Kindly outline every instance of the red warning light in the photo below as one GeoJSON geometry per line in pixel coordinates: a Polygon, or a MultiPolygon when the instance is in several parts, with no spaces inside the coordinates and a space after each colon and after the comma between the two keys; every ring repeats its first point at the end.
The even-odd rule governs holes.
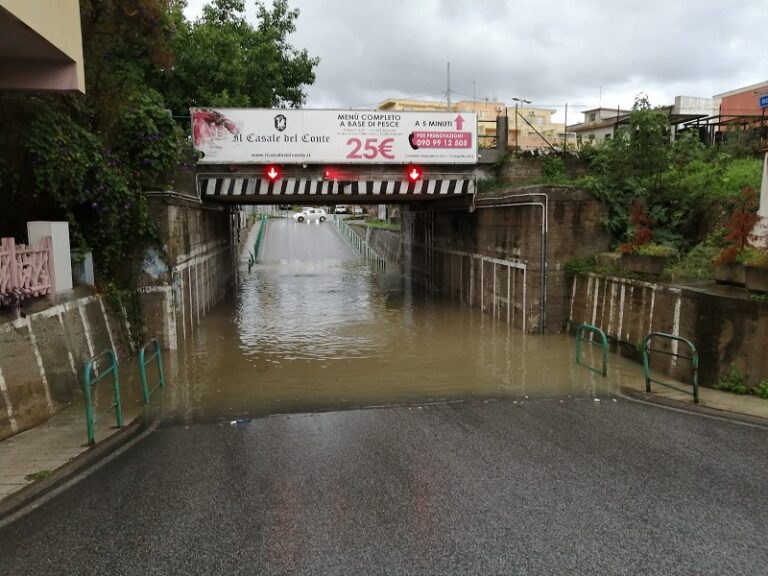
{"type": "Polygon", "coordinates": [[[345,170],[333,167],[326,167],[323,172],[323,176],[325,180],[337,181],[346,181],[353,180],[357,179],[357,177],[345,170]]]}
{"type": "Polygon", "coordinates": [[[269,165],[265,167],[265,176],[272,184],[281,178],[282,174],[280,167],[275,165],[269,165]]]}
{"type": "Polygon", "coordinates": [[[414,183],[422,179],[423,175],[423,169],[417,166],[408,166],[407,173],[407,178],[410,183],[414,183]]]}

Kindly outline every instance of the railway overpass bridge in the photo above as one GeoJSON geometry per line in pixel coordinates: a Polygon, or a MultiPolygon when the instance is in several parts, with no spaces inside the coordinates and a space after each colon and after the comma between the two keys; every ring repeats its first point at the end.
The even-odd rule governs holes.
{"type": "MultiPolygon", "coordinates": [[[[495,161],[506,148],[506,141],[497,142],[496,148],[478,148],[477,119],[475,113],[254,109],[200,109],[191,110],[194,146],[201,156],[197,166],[196,187],[201,200],[234,204],[385,204],[455,200],[467,202],[475,192],[478,171],[495,161]]],[[[494,131],[506,135],[506,117],[493,122],[503,124],[494,131]]]]}

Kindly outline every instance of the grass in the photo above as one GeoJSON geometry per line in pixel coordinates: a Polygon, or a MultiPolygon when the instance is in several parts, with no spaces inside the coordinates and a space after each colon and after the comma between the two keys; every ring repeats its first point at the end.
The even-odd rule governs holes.
{"type": "Polygon", "coordinates": [[[45,469],[26,475],[25,480],[33,482],[43,480],[51,476],[54,473],[50,470],[45,469]]]}
{"type": "Polygon", "coordinates": [[[370,219],[365,222],[368,227],[390,230],[400,230],[401,228],[400,223],[394,223],[383,220],[377,219],[370,219]]]}
{"type": "Polygon", "coordinates": [[[762,399],[768,399],[768,380],[764,380],[754,387],[749,387],[746,381],[746,377],[737,367],[732,366],[728,373],[719,380],[714,386],[715,389],[729,392],[740,395],[751,395],[756,396],[762,399]]]}

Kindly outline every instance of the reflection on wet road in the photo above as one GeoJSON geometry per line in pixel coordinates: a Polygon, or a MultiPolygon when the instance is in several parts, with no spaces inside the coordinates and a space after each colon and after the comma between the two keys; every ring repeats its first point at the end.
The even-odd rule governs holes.
{"type": "MultiPolygon", "coordinates": [[[[452,399],[586,395],[607,392],[603,379],[573,365],[573,339],[559,335],[542,337],[525,335],[492,318],[447,299],[421,294],[397,271],[377,272],[364,265],[331,224],[299,224],[286,220],[272,220],[268,228],[259,263],[250,274],[243,272],[241,284],[232,298],[212,311],[203,321],[194,338],[171,362],[177,371],[165,403],[168,419],[185,422],[218,420],[286,412],[323,410],[345,407],[437,401],[452,399]]],[[[615,383],[627,376],[640,377],[637,365],[612,358],[615,373],[608,379],[615,383]]]]}

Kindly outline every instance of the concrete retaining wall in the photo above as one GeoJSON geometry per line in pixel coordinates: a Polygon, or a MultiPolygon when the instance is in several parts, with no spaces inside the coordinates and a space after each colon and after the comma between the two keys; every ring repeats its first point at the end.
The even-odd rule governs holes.
{"type": "Polygon", "coordinates": [[[570,285],[566,280],[563,265],[574,258],[583,258],[607,248],[608,238],[602,227],[603,208],[588,192],[569,187],[529,187],[512,192],[497,200],[478,198],[473,212],[467,208],[436,210],[413,206],[403,213],[404,266],[407,275],[429,289],[447,294],[528,332],[564,330],[567,321],[570,285]],[[545,265],[542,269],[542,206],[523,204],[544,201],[538,194],[547,194],[545,265]],[[542,292],[542,270],[547,274],[542,292]]]}
{"type": "MultiPolygon", "coordinates": [[[[569,316],[573,327],[584,322],[598,326],[610,337],[613,348],[619,352],[636,359],[641,358],[636,346],[652,331],[669,333],[692,341],[698,350],[700,360],[699,383],[708,386],[713,385],[734,366],[747,376],[750,386],[768,378],[768,357],[765,353],[764,344],[768,339],[768,304],[750,299],[745,291],[735,288],[698,288],[674,286],[592,275],[575,277],[572,284],[569,316]]],[[[652,355],[652,368],[685,381],[690,380],[690,362],[670,356],[652,355]]],[[[654,346],[670,352],[686,352],[685,344],[654,342],[654,346]]]]}
{"type": "Polygon", "coordinates": [[[400,264],[402,260],[402,236],[400,230],[390,230],[366,226],[362,224],[357,224],[350,222],[350,228],[357,234],[363,238],[366,242],[375,252],[389,263],[400,264]]]}
{"type": "Polygon", "coordinates": [[[0,435],[1,439],[44,422],[58,410],[82,397],[82,371],[85,364],[92,356],[110,347],[116,350],[120,358],[125,358],[129,349],[124,338],[125,331],[99,296],[89,296],[58,305],[13,321],[0,324],[0,435]]]}
{"type": "Polygon", "coordinates": [[[238,248],[247,236],[247,226],[241,214],[217,207],[208,207],[177,200],[156,200],[154,208],[160,225],[161,235],[165,242],[165,255],[152,254],[145,266],[143,305],[148,334],[161,334],[165,347],[176,350],[180,340],[191,336],[207,312],[222,299],[233,286],[236,278],[238,248]]]}

